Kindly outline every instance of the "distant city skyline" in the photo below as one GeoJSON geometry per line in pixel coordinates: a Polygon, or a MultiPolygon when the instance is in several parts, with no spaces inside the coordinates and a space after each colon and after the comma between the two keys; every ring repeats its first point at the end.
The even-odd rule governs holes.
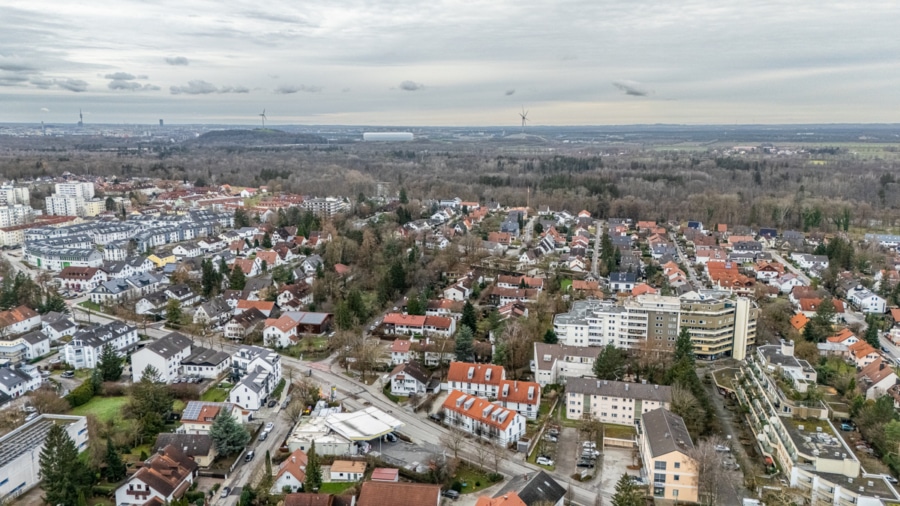
{"type": "Polygon", "coordinates": [[[894,32],[900,16],[900,3],[884,1],[755,2],[688,0],[683,2],[527,1],[315,0],[301,4],[279,0],[262,4],[122,0],[112,5],[45,0],[36,4],[16,0],[0,6],[0,122],[75,124],[82,109],[86,124],[167,124],[205,123],[259,125],[265,108],[267,126],[298,124],[461,126],[506,126],[520,129],[522,107],[529,111],[529,126],[656,124],[900,123],[900,40],[894,32]]]}

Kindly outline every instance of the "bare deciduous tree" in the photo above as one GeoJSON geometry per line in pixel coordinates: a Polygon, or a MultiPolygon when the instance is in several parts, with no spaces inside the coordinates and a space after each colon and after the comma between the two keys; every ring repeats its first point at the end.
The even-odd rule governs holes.
{"type": "Polygon", "coordinates": [[[712,436],[703,439],[696,443],[687,453],[695,465],[696,474],[698,478],[698,499],[703,504],[718,504],[718,488],[722,467],[720,454],[716,450],[716,446],[725,444],[725,440],[718,436],[712,436]]]}
{"type": "Polygon", "coordinates": [[[459,452],[462,447],[466,437],[466,433],[460,429],[453,427],[449,427],[448,432],[440,438],[440,443],[453,452],[454,459],[459,457],[459,452]]]}

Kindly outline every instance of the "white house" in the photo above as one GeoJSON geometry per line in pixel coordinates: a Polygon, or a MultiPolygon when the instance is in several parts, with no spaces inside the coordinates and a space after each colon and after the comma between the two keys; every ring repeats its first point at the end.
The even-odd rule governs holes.
{"type": "Polygon", "coordinates": [[[504,446],[519,440],[525,433],[526,420],[522,415],[492,403],[483,398],[471,396],[457,390],[452,390],[442,405],[442,409],[445,415],[444,422],[449,426],[458,428],[466,432],[484,439],[504,446]]]}
{"type": "Polygon", "coordinates": [[[192,321],[196,324],[207,324],[214,327],[220,325],[229,319],[232,314],[232,309],[222,297],[216,297],[204,303],[199,306],[194,313],[192,321]]]}
{"type": "Polygon", "coordinates": [[[887,303],[883,298],[861,286],[857,287],[848,291],[848,300],[859,308],[861,312],[870,313],[883,314],[886,310],[887,303]]]}
{"type": "Polygon", "coordinates": [[[426,393],[430,376],[421,368],[417,362],[411,361],[396,366],[389,376],[391,383],[391,391],[393,395],[402,396],[407,396],[426,393]]]}
{"type": "Polygon", "coordinates": [[[156,499],[156,504],[167,504],[183,497],[193,483],[197,476],[199,467],[197,463],[184,454],[182,450],[172,445],[168,445],[155,454],[122,485],[116,491],[116,506],[142,506],[150,503],[151,499],[156,499]]]}
{"type": "Polygon", "coordinates": [[[185,376],[196,376],[209,379],[216,379],[220,378],[230,369],[231,363],[231,355],[223,351],[217,351],[196,346],[191,349],[191,354],[181,362],[181,373],[185,376]]]}
{"type": "Polygon", "coordinates": [[[291,493],[301,490],[305,481],[305,471],[308,460],[308,456],[303,450],[297,449],[290,454],[279,466],[276,472],[274,482],[270,492],[280,494],[289,489],[291,493]]]}
{"type": "Polygon", "coordinates": [[[446,389],[458,390],[464,393],[493,399],[497,397],[500,385],[506,378],[505,370],[502,366],[490,364],[479,364],[460,362],[452,362],[447,373],[447,382],[446,389]]]}
{"type": "Polygon", "coordinates": [[[330,469],[330,478],[332,482],[360,481],[365,474],[366,468],[366,463],[362,461],[335,460],[330,469]]]}
{"type": "Polygon", "coordinates": [[[276,387],[282,377],[282,369],[281,356],[273,350],[256,346],[245,345],[240,347],[232,357],[232,367],[236,375],[243,378],[229,393],[229,402],[248,410],[258,410],[269,395],[276,387]]]}
{"type": "Polygon", "coordinates": [[[395,339],[392,344],[391,349],[391,365],[398,365],[408,362],[410,359],[410,352],[412,341],[408,339],[395,339]]]}
{"type": "Polygon", "coordinates": [[[803,286],[807,285],[796,275],[792,273],[787,273],[769,283],[779,287],[780,293],[790,293],[794,287],[803,286]]]}
{"type": "Polygon", "coordinates": [[[443,295],[445,299],[449,299],[455,301],[465,301],[471,295],[473,282],[470,278],[466,278],[459,281],[455,284],[443,290],[443,295]]]}
{"type": "Polygon", "coordinates": [[[297,341],[298,332],[298,323],[285,314],[276,319],[266,319],[264,324],[263,337],[264,342],[267,346],[282,347],[287,347],[297,341]]]}
{"type": "Polygon", "coordinates": [[[37,312],[26,306],[22,305],[5,311],[0,312],[0,336],[10,336],[30,331],[41,326],[41,317],[37,312]]]}
{"type": "Polygon", "coordinates": [[[192,242],[187,242],[178,245],[173,248],[172,252],[176,257],[183,258],[192,258],[197,257],[201,255],[203,250],[199,245],[192,242]]]}
{"type": "Polygon", "coordinates": [[[497,398],[500,405],[508,409],[515,411],[530,420],[536,420],[539,410],[541,395],[541,386],[535,382],[508,380],[503,380],[497,393],[497,398]]]}
{"type": "Polygon", "coordinates": [[[153,366],[159,373],[164,383],[170,383],[181,375],[181,362],[191,354],[192,344],[191,339],[177,332],[173,332],[163,337],[149,343],[144,347],[132,354],[132,382],[139,382],[147,366],[153,366]]]}
{"type": "Polygon", "coordinates": [[[567,418],[571,420],[581,420],[588,417],[596,419],[603,423],[633,425],[643,413],[662,407],[669,410],[672,400],[671,387],[658,385],[631,383],[583,378],[569,378],[566,385],[565,409],[567,418]]]}
{"type": "Polygon", "coordinates": [[[42,380],[39,374],[32,374],[21,369],[17,369],[3,366],[0,370],[0,391],[9,397],[16,398],[40,387],[42,380]]]}
{"type": "Polygon", "coordinates": [[[65,345],[61,355],[64,362],[77,369],[84,368],[92,369],[96,367],[105,345],[111,345],[120,356],[124,356],[132,349],[136,347],[139,341],[137,333],[137,328],[126,324],[120,321],[113,321],[107,324],[91,329],[81,331],[75,334],[70,342],[65,345]]]}
{"type": "Polygon", "coordinates": [[[894,370],[893,366],[881,358],[879,358],[861,370],[857,375],[857,384],[860,389],[864,391],[867,400],[874,400],[882,396],[887,394],[889,389],[897,384],[898,377],[894,370]]]}
{"type": "Polygon", "coordinates": [[[636,286],[636,275],[632,272],[614,272],[609,274],[609,285],[611,291],[618,292],[629,292],[636,286]]]}

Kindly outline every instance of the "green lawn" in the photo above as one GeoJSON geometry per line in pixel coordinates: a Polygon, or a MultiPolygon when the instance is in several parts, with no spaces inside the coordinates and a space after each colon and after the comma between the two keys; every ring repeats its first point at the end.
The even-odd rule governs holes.
{"type": "Polygon", "coordinates": [[[173,411],[181,413],[186,407],[186,402],[179,399],[175,399],[173,402],[173,411]]]}
{"type": "Polygon", "coordinates": [[[476,492],[494,484],[488,479],[488,473],[470,465],[461,465],[454,479],[464,485],[461,491],[464,494],[476,492]]]}
{"type": "Polygon", "coordinates": [[[340,494],[344,491],[356,485],[356,482],[330,482],[326,483],[323,483],[317,493],[324,494],[340,494]]]}
{"type": "Polygon", "coordinates": [[[565,279],[561,281],[560,286],[560,293],[564,293],[562,294],[568,293],[570,289],[572,284],[572,280],[570,279],[565,279]]]}
{"type": "Polygon", "coordinates": [[[201,400],[208,402],[223,402],[227,399],[229,391],[221,388],[214,387],[209,389],[201,396],[201,400]]]}
{"type": "Polygon", "coordinates": [[[100,305],[91,301],[85,301],[80,303],[79,304],[79,305],[89,310],[97,312],[102,312],[102,309],[100,305]]]}
{"type": "Polygon", "coordinates": [[[71,410],[70,414],[82,416],[89,414],[95,415],[99,420],[104,422],[116,419],[122,420],[122,410],[129,400],[127,396],[119,397],[95,397],[86,404],[77,407],[71,410]]]}
{"type": "Polygon", "coordinates": [[[636,429],[632,426],[622,425],[604,424],[604,433],[606,437],[621,439],[633,439],[636,434],[636,429]]]}

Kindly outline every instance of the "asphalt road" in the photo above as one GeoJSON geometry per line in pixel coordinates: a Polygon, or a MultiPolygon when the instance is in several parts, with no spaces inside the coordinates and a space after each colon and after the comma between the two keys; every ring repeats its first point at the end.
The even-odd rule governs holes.
{"type": "Polygon", "coordinates": [[[595,278],[599,276],[599,268],[600,248],[601,240],[604,228],[604,222],[601,220],[595,220],[595,237],[593,251],[593,256],[591,262],[591,271],[595,278]]]}
{"type": "Polygon", "coordinates": [[[781,263],[788,270],[792,273],[796,275],[800,279],[808,286],[812,284],[810,278],[801,270],[796,267],[790,263],[784,258],[775,250],[764,250],[772,255],[773,259],[781,263]]]}

